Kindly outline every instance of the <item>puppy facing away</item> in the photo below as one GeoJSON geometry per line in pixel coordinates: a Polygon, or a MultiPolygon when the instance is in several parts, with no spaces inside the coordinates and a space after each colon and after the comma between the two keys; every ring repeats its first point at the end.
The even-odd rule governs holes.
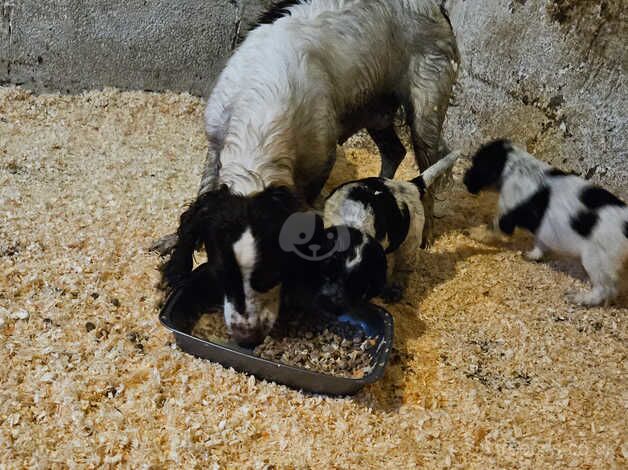
{"type": "Polygon", "coordinates": [[[398,181],[380,177],[372,177],[346,183],[336,188],[326,200],[324,211],[325,232],[321,252],[334,252],[320,263],[320,279],[316,285],[322,298],[332,305],[343,306],[366,300],[379,295],[388,301],[398,301],[403,294],[408,274],[413,268],[422,240],[425,217],[422,199],[434,182],[446,173],[460,156],[459,152],[452,152],[429,168],[421,175],[410,181],[398,181]],[[340,249],[334,249],[332,245],[339,245],[340,249]]]}
{"type": "Polygon", "coordinates": [[[547,251],[579,258],[592,283],[592,290],[568,294],[568,299],[575,303],[587,306],[607,304],[617,296],[620,273],[628,256],[628,208],[624,202],[603,188],[591,184],[578,176],[566,173],[539,160],[507,140],[497,140],[482,146],[474,156],[472,165],[463,178],[468,190],[474,194],[484,190],[495,190],[499,192],[498,213],[497,217],[499,229],[510,236],[518,226],[535,234],[534,248],[526,254],[526,259],[539,261],[547,251]]]}

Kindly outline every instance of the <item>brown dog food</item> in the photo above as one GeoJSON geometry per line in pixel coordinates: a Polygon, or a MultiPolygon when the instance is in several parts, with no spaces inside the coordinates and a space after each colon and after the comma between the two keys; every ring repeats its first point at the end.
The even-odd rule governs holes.
{"type": "MultiPolygon", "coordinates": [[[[370,351],[378,342],[377,338],[366,337],[361,329],[349,324],[337,321],[333,318],[326,317],[317,321],[317,325],[302,321],[276,327],[253,351],[254,354],[265,359],[332,375],[354,378],[360,378],[369,373],[372,368],[372,359],[370,351]]],[[[192,335],[214,342],[226,343],[230,341],[228,332],[221,313],[216,311],[202,315],[192,330],[192,335]]]]}

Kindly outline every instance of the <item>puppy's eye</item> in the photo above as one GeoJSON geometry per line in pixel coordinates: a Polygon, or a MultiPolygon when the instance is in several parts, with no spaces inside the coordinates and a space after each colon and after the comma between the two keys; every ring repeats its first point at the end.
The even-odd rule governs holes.
{"type": "Polygon", "coordinates": [[[305,240],[307,236],[304,232],[300,232],[298,236],[301,240],[305,240]]]}

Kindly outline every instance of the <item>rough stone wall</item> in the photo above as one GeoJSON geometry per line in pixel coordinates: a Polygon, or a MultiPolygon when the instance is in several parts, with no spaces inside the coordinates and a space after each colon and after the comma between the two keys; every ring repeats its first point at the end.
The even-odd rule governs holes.
{"type": "MultiPolygon", "coordinates": [[[[445,134],[451,145],[470,149],[490,138],[506,135],[527,146],[529,150],[554,164],[574,170],[594,180],[608,184],[628,197],[628,166],[626,72],[628,66],[627,29],[625,0],[446,0],[446,4],[459,42],[463,64],[455,105],[450,109],[445,134]]],[[[20,83],[37,90],[59,90],[69,92],[106,86],[135,89],[188,91],[194,94],[206,95],[213,79],[232,50],[237,37],[271,0],[102,0],[94,3],[77,0],[0,0],[0,82],[20,83]]]]}
{"type": "Polygon", "coordinates": [[[623,0],[450,0],[447,5],[459,44],[463,62],[455,106],[450,109],[446,130],[447,140],[453,144],[472,148],[489,138],[507,136],[527,146],[528,150],[556,165],[573,170],[595,181],[605,183],[628,197],[628,147],[626,123],[628,115],[628,98],[626,90],[626,71],[628,64],[626,8],[623,0]]]}
{"type": "Polygon", "coordinates": [[[200,95],[206,94],[212,81],[229,55],[239,31],[254,18],[270,0],[106,0],[94,1],[72,0],[0,0],[0,81],[22,84],[38,91],[55,90],[70,92],[106,86],[135,89],[188,91],[200,95]]]}

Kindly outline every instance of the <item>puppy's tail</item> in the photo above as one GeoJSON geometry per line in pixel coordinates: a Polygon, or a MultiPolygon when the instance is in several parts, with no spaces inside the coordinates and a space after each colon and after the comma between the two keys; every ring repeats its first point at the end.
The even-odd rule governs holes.
{"type": "Polygon", "coordinates": [[[440,190],[442,188],[432,188],[432,186],[440,186],[439,182],[447,180],[453,166],[461,155],[460,151],[456,150],[456,151],[451,152],[424,171],[421,175],[411,180],[410,182],[417,186],[421,194],[422,198],[429,188],[440,190]]]}

